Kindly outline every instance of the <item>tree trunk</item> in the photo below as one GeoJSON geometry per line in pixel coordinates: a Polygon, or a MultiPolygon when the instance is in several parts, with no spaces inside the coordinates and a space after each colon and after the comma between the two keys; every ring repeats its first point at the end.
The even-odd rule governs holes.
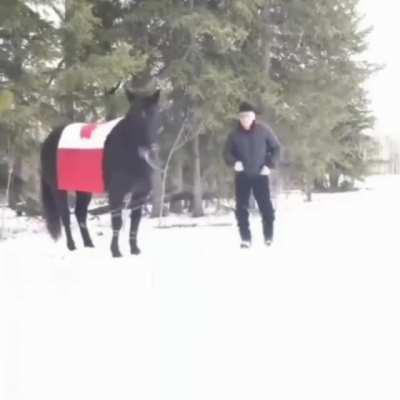
{"type": "Polygon", "coordinates": [[[306,197],[306,201],[308,202],[312,202],[313,184],[311,179],[307,179],[305,182],[304,186],[304,190],[306,197]]]}
{"type": "MultiPolygon", "coordinates": [[[[75,43],[74,33],[66,31],[64,35],[63,42],[63,49],[66,69],[70,68],[74,65],[75,61],[76,44],[75,43]]],[[[67,123],[74,121],[74,100],[73,96],[72,91],[68,90],[64,94],[64,98],[62,102],[62,113],[64,121],[67,123]]],[[[74,12],[74,0],[65,0],[65,23],[67,23],[73,18],[74,12]]]]}
{"type": "MultiPolygon", "coordinates": [[[[175,170],[174,177],[174,181],[173,188],[174,186],[174,191],[178,192],[182,192],[184,187],[183,180],[183,161],[182,157],[177,156],[179,157],[176,157],[176,161],[174,169],[175,170]]],[[[182,214],[183,209],[182,206],[182,202],[183,201],[180,200],[173,202],[170,203],[170,211],[177,214],[182,214]]]]}
{"type": "MultiPolygon", "coordinates": [[[[152,182],[153,180],[152,203],[152,207],[151,218],[156,218],[163,214],[162,194],[163,178],[161,169],[157,169],[153,171],[152,182]]],[[[161,165],[159,153],[159,150],[154,151],[154,155],[155,159],[157,165],[161,165]]]]}
{"type": "Polygon", "coordinates": [[[309,187],[307,188],[306,189],[306,201],[308,202],[312,202],[312,191],[309,187]]]}
{"type": "Polygon", "coordinates": [[[11,209],[19,211],[22,200],[22,191],[23,181],[21,176],[22,170],[22,161],[18,156],[13,163],[9,166],[9,175],[7,187],[7,197],[8,205],[11,209]]]}
{"type": "Polygon", "coordinates": [[[330,189],[336,191],[339,189],[339,183],[340,173],[335,169],[329,172],[329,179],[330,189]]]}
{"type": "Polygon", "coordinates": [[[262,37],[262,42],[264,53],[264,65],[266,76],[269,76],[271,61],[271,25],[272,25],[269,17],[270,3],[268,0],[262,11],[262,17],[264,24],[263,23],[264,31],[262,37]]]}
{"type": "MultiPolygon", "coordinates": [[[[172,158],[175,152],[176,151],[185,129],[185,125],[183,123],[169,152],[163,171],[159,172],[161,173],[161,181],[160,198],[160,202],[162,205],[163,208],[164,206],[164,202],[166,191],[166,186],[168,175],[169,166],[172,158]]],[[[162,210],[160,207],[159,212],[159,224],[161,227],[162,221],[162,210]]]]}
{"type": "Polygon", "coordinates": [[[202,204],[202,184],[201,177],[200,154],[200,144],[199,135],[196,135],[192,142],[192,148],[194,165],[193,166],[193,201],[192,208],[193,206],[192,213],[193,217],[200,217],[204,215],[202,204]]]}

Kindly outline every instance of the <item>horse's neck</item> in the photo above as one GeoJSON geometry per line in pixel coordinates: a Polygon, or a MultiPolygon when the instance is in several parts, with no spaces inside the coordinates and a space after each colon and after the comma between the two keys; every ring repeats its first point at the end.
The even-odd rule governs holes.
{"type": "Polygon", "coordinates": [[[121,126],[122,130],[121,134],[126,135],[130,142],[136,137],[138,132],[143,129],[140,122],[137,117],[138,116],[127,114],[121,121],[121,126]]]}
{"type": "Polygon", "coordinates": [[[124,152],[133,155],[138,155],[138,149],[139,145],[137,141],[137,134],[140,128],[130,116],[126,115],[124,118],[122,118],[118,126],[118,130],[114,133],[121,139],[117,140],[120,141],[121,145],[125,147],[124,152]]]}

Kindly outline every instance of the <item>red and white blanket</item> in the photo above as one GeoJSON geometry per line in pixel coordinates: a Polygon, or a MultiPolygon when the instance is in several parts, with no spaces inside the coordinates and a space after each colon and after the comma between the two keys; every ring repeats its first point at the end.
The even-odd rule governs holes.
{"type": "Polygon", "coordinates": [[[58,189],[69,191],[81,191],[93,193],[102,193],[105,191],[103,178],[102,167],[104,144],[109,134],[122,118],[118,118],[113,120],[101,123],[74,123],[66,126],[62,132],[58,146],[57,155],[57,167],[58,189]]]}

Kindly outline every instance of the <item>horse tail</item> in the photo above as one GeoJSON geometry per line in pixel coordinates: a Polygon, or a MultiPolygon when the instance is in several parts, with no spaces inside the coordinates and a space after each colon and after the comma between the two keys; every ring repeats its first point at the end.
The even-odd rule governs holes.
{"type": "Polygon", "coordinates": [[[41,182],[41,192],[43,212],[46,223],[47,229],[53,239],[56,240],[60,237],[61,233],[61,220],[60,215],[58,211],[56,200],[53,194],[51,186],[42,177],[41,182]]]}
{"type": "Polygon", "coordinates": [[[61,217],[55,194],[57,190],[57,151],[58,143],[63,129],[62,125],[54,129],[44,141],[41,148],[41,195],[43,215],[45,219],[48,231],[53,239],[56,240],[61,236],[61,217]]]}

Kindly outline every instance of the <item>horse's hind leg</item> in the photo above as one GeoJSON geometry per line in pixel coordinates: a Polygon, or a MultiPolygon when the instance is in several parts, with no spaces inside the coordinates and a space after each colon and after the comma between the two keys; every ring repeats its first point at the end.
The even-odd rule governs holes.
{"type": "Polygon", "coordinates": [[[83,241],[85,247],[94,247],[92,240],[91,240],[87,226],[87,214],[88,206],[91,200],[92,196],[90,193],[84,192],[76,192],[76,196],[75,213],[79,226],[83,241]]]}
{"type": "Polygon", "coordinates": [[[76,248],[72,235],[71,231],[70,220],[70,214],[67,197],[67,191],[55,190],[54,194],[61,219],[63,223],[65,231],[67,242],[67,246],[69,250],[75,250],[76,248]]]}

